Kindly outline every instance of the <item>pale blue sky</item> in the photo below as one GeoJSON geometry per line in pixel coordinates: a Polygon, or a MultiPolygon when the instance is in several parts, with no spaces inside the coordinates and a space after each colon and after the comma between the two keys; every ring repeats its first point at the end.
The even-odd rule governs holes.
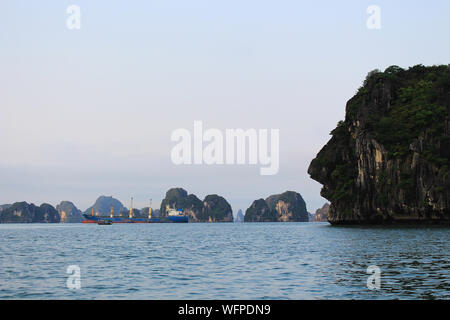
{"type": "Polygon", "coordinates": [[[382,69],[394,64],[406,67],[421,63],[426,65],[450,63],[450,1],[135,1],[74,0],[70,1],[27,1],[5,0],[0,2],[0,204],[24,200],[39,203],[46,201],[55,205],[62,200],[71,200],[84,211],[100,194],[115,196],[128,205],[129,197],[134,196],[138,207],[144,207],[152,197],[158,205],[168,187],[180,186],[201,198],[215,192],[229,200],[235,210],[247,208],[254,199],[289,190],[299,191],[307,202],[308,210],[313,211],[326,201],[319,196],[321,185],[310,179],[306,171],[311,160],[329,138],[329,133],[344,116],[345,103],[357,91],[369,70],[382,69]],[[259,166],[174,166],[170,159],[170,133],[177,128],[193,129],[193,120],[202,120],[206,128],[280,128],[280,173],[273,176],[259,176],[259,166]],[[66,27],[66,9],[71,3],[81,7],[81,30],[70,31],[66,27]],[[373,3],[381,8],[381,30],[368,30],[366,8],[373,3]]]}

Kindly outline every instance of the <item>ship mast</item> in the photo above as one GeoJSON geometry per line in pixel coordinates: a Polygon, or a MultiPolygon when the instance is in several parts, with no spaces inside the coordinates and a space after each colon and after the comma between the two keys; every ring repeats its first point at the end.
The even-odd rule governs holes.
{"type": "Polygon", "coordinates": [[[151,207],[152,203],[152,199],[150,199],[150,203],[149,210],[148,218],[151,219],[152,217],[152,208],[151,207]]]}
{"type": "Polygon", "coordinates": [[[113,203],[112,199],[113,200],[112,196],[111,195],[110,208],[110,217],[113,218],[114,216],[114,212],[113,203]]]}
{"type": "Polygon", "coordinates": [[[133,197],[131,197],[131,205],[130,209],[129,218],[133,218],[133,197]]]}

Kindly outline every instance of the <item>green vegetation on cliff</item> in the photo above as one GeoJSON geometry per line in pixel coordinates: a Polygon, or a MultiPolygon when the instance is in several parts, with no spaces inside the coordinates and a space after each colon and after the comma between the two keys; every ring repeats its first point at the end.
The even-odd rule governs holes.
{"type": "Polygon", "coordinates": [[[167,191],[164,199],[162,200],[160,210],[162,216],[167,215],[167,209],[171,208],[180,209],[186,209],[193,210],[196,212],[201,212],[203,205],[202,201],[192,194],[188,195],[187,191],[182,188],[172,188],[167,191]]]}
{"type": "Polygon", "coordinates": [[[231,222],[233,219],[232,213],[232,209],[230,205],[223,197],[216,195],[209,195],[205,197],[204,202],[204,207],[200,216],[200,220],[201,219],[205,221],[211,219],[211,221],[225,221],[230,220],[230,213],[231,215],[231,222]]]}
{"type": "Polygon", "coordinates": [[[406,70],[393,65],[383,72],[376,70],[370,72],[358,92],[347,103],[345,121],[340,121],[333,131],[331,139],[311,163],[308,171],[311,177],[324,185],[321,194],[331,201],[329,220],[337,223],[412,221],[443,221],[449,219],[450,183],[450,66],[438,66],[426,67],[418,65],[406,70]]]}
{"type": "Polygon", "coordinates": [[[270,209],[267,203],[264,199],[258,199],[253,202],[250,207],[246,210],[244,218],[244,222],[276,222],[277,220],[275,211],[270,209]]]}
{"type": "Polygon", "coordinates": [[[370,103],[373,98],[378,98],[379,91],[389,85],[391,94],[386,106],[375,113],[371,113],[366,124],[368,130],[372,130],[376,140],[386,148],[390,156],[401,158],[413,152],[409,145],[422,134],[427,134],[442,142],[440,148],[425,150],[422,156],[428,161],[434,162],[439,165],[449,165],[449,157],[450,147],[449,140],[446,134],[446,122],[441,120],[448,118],[448,107],[450,103],[450,78],[448,66],[440,66],[426,67],[418,65],[406,70],[393,65],[382,72],[373,72],[369,74],[364,86],[360,90],[348,108],[348,118],[346,122],[358,119],[358,109],[361,105],[356,102],[370,103]]]}
{"type": "Polygon", "coordinates": [[[246,211],[244,219],[245,222],[305,222],[309,221],[309,215],[306,209],[306,204],[305,202],[299,193],[292,191],[287,191],[281,194],[272,195],[264,199],[255,200],[252,204],[246,211]]]}
{"type": "Polygon", "coordinates": [[[202,201],[196,196],[192,194],[188,194],[187,191],[181,188],[173,188],[166,191],[166,196],[161,203],[161,207],[160,211],[162,215],[167,215],[167,209],[169,208],[182,209],[184,213],[188,215],[191,222],[233,222],[232,208],[226,199],[218,195],[207,195],[203,201],[202,201]]]}
{"type": "Polygon", "coordinates": [[[38,207],[33,204],[29,204],[26,202],[17,202],[1,211],[0,218],[1,223],[60,223],[60,218],[59,214],[55,208],[49,204],[45,204],[45,203],[38,207]]]}

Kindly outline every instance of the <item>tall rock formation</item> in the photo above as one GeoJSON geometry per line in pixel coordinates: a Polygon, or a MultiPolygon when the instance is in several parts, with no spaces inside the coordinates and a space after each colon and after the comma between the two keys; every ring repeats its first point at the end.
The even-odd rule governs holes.
{"type": "Polygon", "coordinates": [[[238,222],[244,222],[244,215],[241,209],[239,209],[235,218],[234,222],[240,223],[238,222]]]}
{"type": "Polygon", "coordinates": [[[169,208],[182,209],[185,214],[189,216],[189,222],[232,222],[233,218],[231,206],[229,204],[223,197],[216,195],[209,195],[202,201],[192,194],[188,194],[187,191],[181,188],[173,188],[166,191],[166,196],[161,203],[160,215],[166,216],[169,208]]]}
{"type": "Polygon", "coordinates": [[[267,199],[266,200],[271,210],[275,210],[277,218],[277,221],[284,222],[309,222],[309,216],[306,208],[306,204],[302,197],[299,193],[291,191],[287,191],[279,195],[271,196],[271,200],[267,199]]]}
{"type": "Polygon", "coordinates": [[[322,208],[317,209],[314,216],[314,222],[326,222],[328,221],[327,218],[330,207],[329,203],[325,203],[322,208]]]}
{"type": "Polygon", "coordinates": [[[244,218],[244,222],[276,222],[276,213],[272,210],[269,207],[267,203],[264,199],[260,198],[262,199],[255,200],[251,205],[246,211],[244,218]]]}
{"type": "Polygon", "coordinates": [[[306,209],[306,204],[302,197],[299,193],[291,191],[287,191],[281,194],[273,195],[269,196],[266,200],[262,199],[255,200],[252,204],[246,211],[244,221],[247,222],[309,222],[309,215],[306,209]]]}
{"type": "Polygon", "coordinates": [[[363,85],[347,103],[345,121],[339,122],[337,128],[333,130],[331,139],[322,149],[311,163],[308,172],[312,178],[324,185],[320,194],[331,202],[328,220],[333,224],[433,223],[450,223],[450,66],[440,66],[426,67],[419,65],[405,70],[396,66],[389,67],[383,72],[376,70],[369,73],[363,85]]]}
{"type": "Polygon", "coordinates": [[[114,210],[114,214],[120,216],[128,216],[128,209],[118,200],[109,196],[100,196],[95,202],[93,206],[89,207],[84,213],[90,215],[92,214],[92,208],[95,216],[109,216],[110,214],[111,208],[111,204],[114,210]]]}
{"type": "Polygon", "coordinates": [[[210,195],[206,196],[203,202],[203,207],[201,217],[200,219],[203,221],[216,222],[233,222],[233,218],[232,209],[229,203],[222,197],[214,194],[215,195],[210,195]]]}
{"type": "Polygon", "coordinates": [[[83,219],[82,214],[82,213],[72,202],[68,201],[63,201],[58,205],[56,206],[56,210],[57,210],[60,216],[60,222],[63,223],[81,223],[83,219]]]}
{"type": "Polygon", "coordinates": [[[178,209],[182,209],[184,213],[190,217],[190,221],[195,222],[200,221],[200,217],[203,207],[202,201],[192,194],[188,195],[187,191],[182,188],[172,188],[167,191],[164,199],[162,200],[160,210],[161,216],[167,216],[168,209],[173,208],[178,209]]]}
{"type": "Polygon", "coordinates": [[[60,218],[59,214],[55,208],[49,204],[45,204],[45,203],[38,207],[33,204],[29,204],[26,202],[18,202],[5,209],[1,211],[0,218],[1,223],[60,223],[60,218]]]}

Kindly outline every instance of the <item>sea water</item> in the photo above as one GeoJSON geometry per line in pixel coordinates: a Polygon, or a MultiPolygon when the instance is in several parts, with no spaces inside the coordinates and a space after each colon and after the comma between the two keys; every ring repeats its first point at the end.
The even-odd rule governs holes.
{"type": "Polygon", "coordinates": [[[189,223],[185,224],[119,224],[107,226],[92,224],[0,224],[0,299],[450,299],[450,227],[338,227],[323,223],[189,223]],[[367,268],[372,266],[379,267],[379,288],[374,288],[367,284],[373,282],[367,268]]]}

